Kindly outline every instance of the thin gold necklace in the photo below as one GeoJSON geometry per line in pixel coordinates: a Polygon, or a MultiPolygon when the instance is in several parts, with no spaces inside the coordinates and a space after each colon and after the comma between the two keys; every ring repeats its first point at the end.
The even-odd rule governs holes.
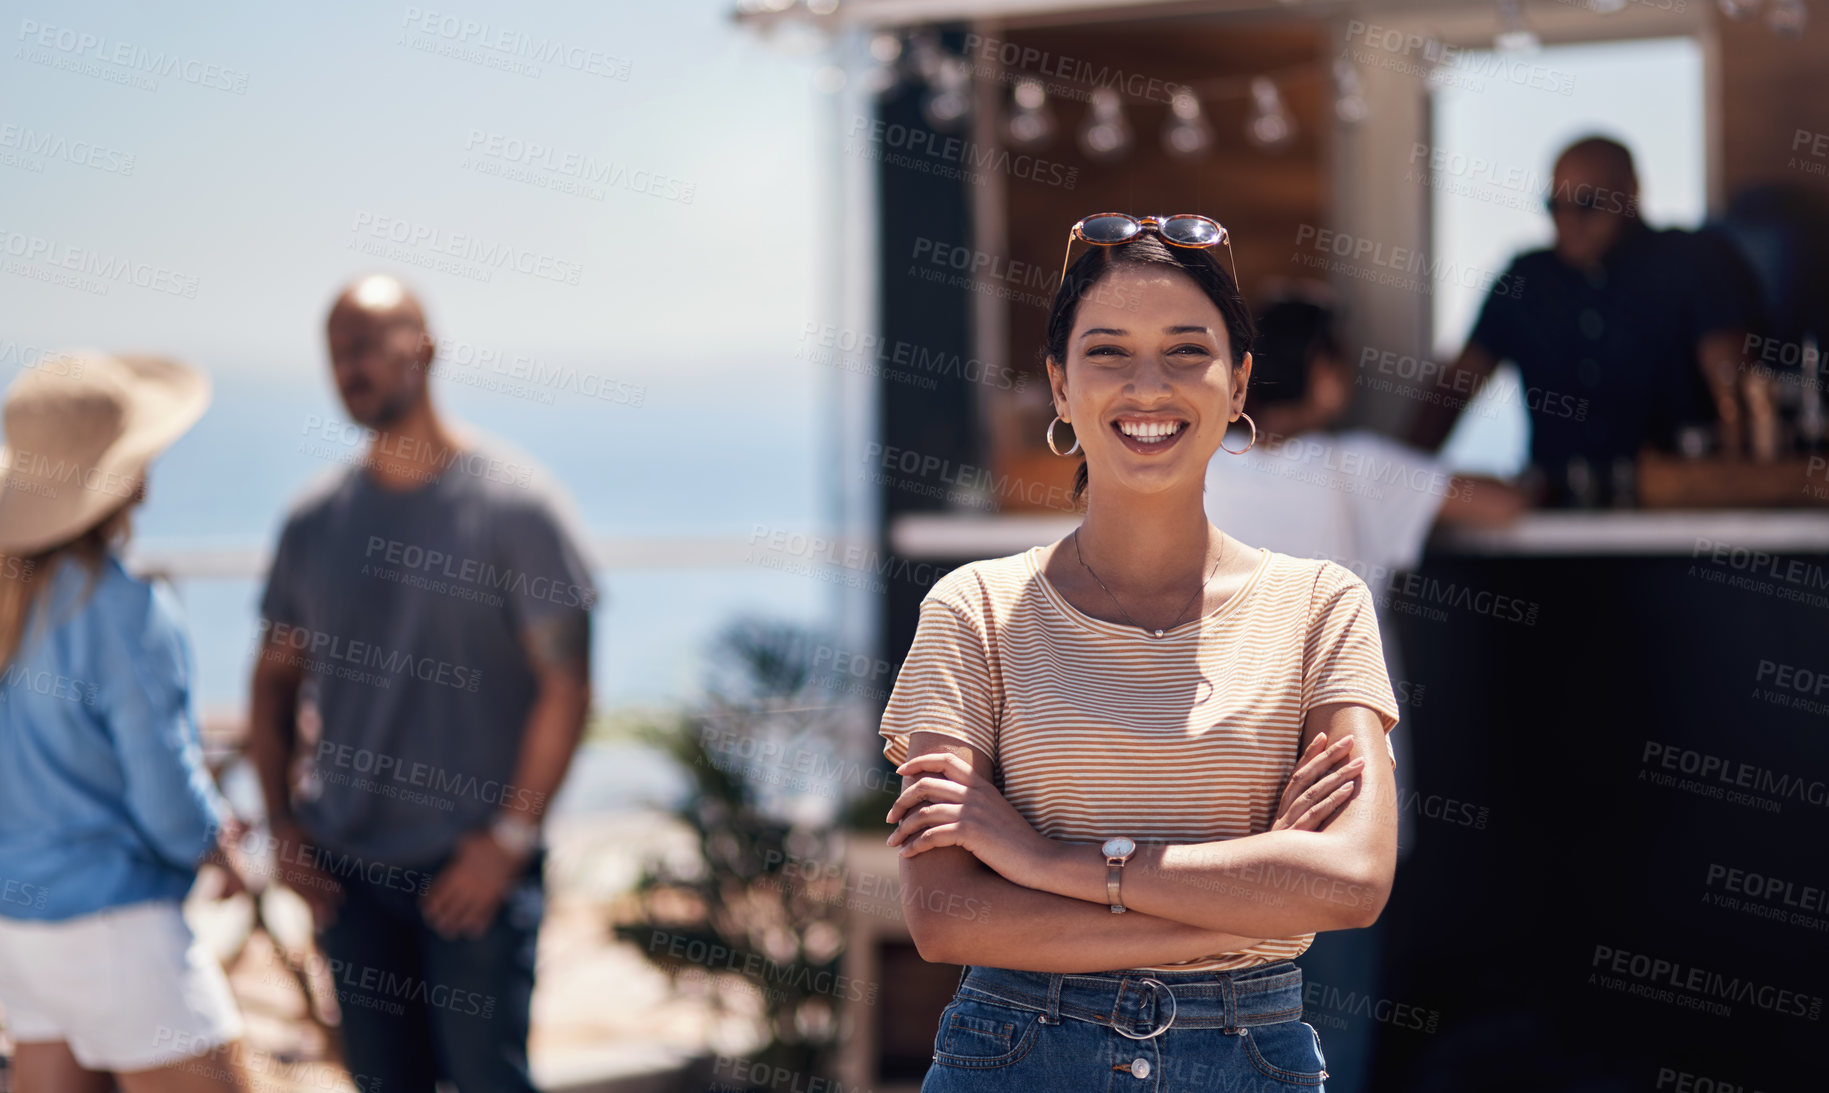
{"type": "MultiPolygon", "coordinates": [[[[1118,599],[1083,559],[1078,539],[1078,527],[1072,534],[1077,558],[1080,564],[1113,601],[1124,618],[1138,628],[1148,631],[1152,629],[1137,622],[1123,607],[1118,599]]],[[[1165,629],[1172,628],[1178,624],[1190,605],[1201,595],[1221,565],[1229,547],[1229,543],[1222,543],[1222,552],[1212,571],[1183,606],[1167,628],[1153,628],[1153,636],[1157,638],[1164,637],[1165,629]]]]}

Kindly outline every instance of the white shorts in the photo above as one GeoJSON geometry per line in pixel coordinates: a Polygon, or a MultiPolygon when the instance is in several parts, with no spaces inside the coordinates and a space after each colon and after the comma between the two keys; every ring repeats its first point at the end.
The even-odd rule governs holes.
{"type": "Polygon", "coordinates": [[[219,962],[194,936],[175,901],[150,901],[59,921],[35,921],[0,918],[0,1006],[8,1035],[17,1043],[65,1041],[80,1065],[91,1070],[129,1072],[164,1066],[205,1053],[242,1035],[243,1021],[219,962]]]}

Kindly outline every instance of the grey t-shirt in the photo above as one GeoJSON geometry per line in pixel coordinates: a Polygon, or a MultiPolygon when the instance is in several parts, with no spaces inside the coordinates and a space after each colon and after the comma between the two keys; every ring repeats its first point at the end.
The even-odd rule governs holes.
{"type": "Polygon", "coordinates": [[[505,801],[531,802],[533,792],[512,784],[526,718],[538,683],[521,635],[531,626],[571,613],[587,616],[598,598],[566,498],[548,474],[515,449],[481,436],[425,484],[399,492],[380,485],[359,465],[334,473],[295,503],[282,532],[261,603],[261,639],[274,638],[297,659],[322,726],[295,814],[305,831],[328,850],[404,867],[430,865],[452,850],[461,834],[484,826],[505,801]]]}

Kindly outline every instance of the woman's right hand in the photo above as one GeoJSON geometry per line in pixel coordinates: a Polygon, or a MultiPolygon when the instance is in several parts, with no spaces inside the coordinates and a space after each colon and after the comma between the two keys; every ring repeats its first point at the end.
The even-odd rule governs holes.
{"type": "Polygon", "coordinates": [[[1282,794],[1277,815],[1269,830],[1321,830],[1355,794],[1360,783],[1359,774],[1364,765],[1364,758],[1350,758],[1356,740],[1350,734],[1329,745],[1325,733],[1317,733],[1301,757],[1282,794]]]}

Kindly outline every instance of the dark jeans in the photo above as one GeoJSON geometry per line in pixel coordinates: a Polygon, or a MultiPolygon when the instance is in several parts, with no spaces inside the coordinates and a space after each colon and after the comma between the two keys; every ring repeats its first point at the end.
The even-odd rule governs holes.
{"type": "Polygon", "coordinates": [[[432,1093],[437,1080],[452,1082],[461,1093],[533,1091],[526,1048],[538,929],[544,910],[542,871],[545,851],[538,851],[519,880],[509,889],[493,922],[480,939],[442,937],[427,924],[418,905],[426,886],[444,862],[419,870],[370,866],[364,873],[341,878],[345,894],[335,922],[318,936],[335,983],[349,1071],[362,1093],[432,1093]]]}

